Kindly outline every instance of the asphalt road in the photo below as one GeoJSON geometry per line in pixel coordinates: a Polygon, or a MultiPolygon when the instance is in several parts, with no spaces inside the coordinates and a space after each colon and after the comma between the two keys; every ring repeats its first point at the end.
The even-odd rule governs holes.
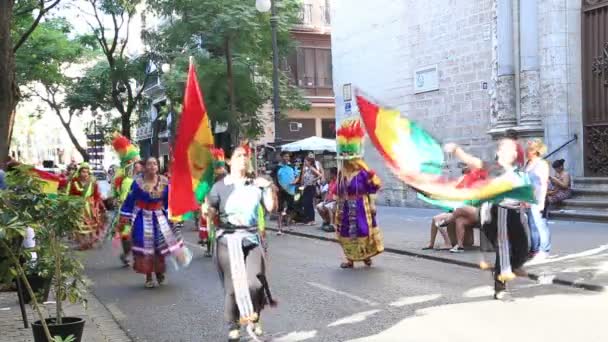
{"type": "MultiPolygon", "coordinates": [[[[518,329],[519,341],[539,341],[547,324],[529,324],[534,320],[561,314],[550,325],[564,318],[569,326],[558,325],[552,330],[565,340],[572,341],[568,334],[585,337],[586,341],[606,340],[607,333],[601,339],[588,330],[587,325],[598,327],[606,312],[606,296],[560,286],[536,284],[528,280],[516,280],[512,286],[512,301],[500,302],[491,299],[491,279],[489,273],[452,265],[409,257],[387,254],[376,257],[372,268],[360,266],[352,270],[340,270],[341,252],[338,244],[291,236],[270,237],[270,285],[280,306],[263,311],[262,321],[268,337],[274,341],[344,341],[358,339],[362,341],[474,341],[502,341],[514,337],[508,329],[523,324],[524,330],[518,329]],[[503,329],[506,333],[497,335],[495,331],[503,329]],[[493,316],[504,317],[497,321],[493,316]]],[[[222,317],[223,294],[212,260],[203,256],[201,249],[195,245],[195,232],[186,232],[185,236],[195,254],[194,260],[187,270],[168,272],[168,285],[150,290],[143,287],[144,277],[122,267],[109,244],[103,248],[88,253],[87,274],[93,282],[93,292],[112,313],[124,329],[137,341],[226,341],[227,329],[222,317]]]]}

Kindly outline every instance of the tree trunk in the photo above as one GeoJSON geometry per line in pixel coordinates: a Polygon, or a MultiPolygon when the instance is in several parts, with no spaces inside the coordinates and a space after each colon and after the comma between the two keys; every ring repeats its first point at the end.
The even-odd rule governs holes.
{"type": "MultiPolygon", "coordinates": [[[[232,117],[233,122],[237,123],[239,118],[237,116],[236,103],[234,83],[233,72],[232,55],[230,37],[226,36],[224,43],[226,61],[227,83],[229,96],[230,108],[230,113],[232,117]]],[[[233,144],[235,147],[238,143],[238,135],[239,131],[238,124],[236,124],[232,127],[233,135],[233,144]]]]}
{"type": "Polygon", "coordinates": [[[121,127],[122,125],[121,134],[130,140],[131,138],[131,130],[130,113],[121,113],[121,127]]]}
{"type": "Polygon", "coordinates": [[[14,0],[0,0],[0,163],[4,162],[8,156],[15,114],[15,108],[20,95],[15,78],[15,64],[12,39],[11,38],[11,25],[14,0]]]}
{"type": "Polygon", "coordinates": [[[78,141],[73,133],[69,123],[66,122],[61,118],[60,113],[56,108],[55,110],[57,115],[60,116],[60,120],[68,135],[75,148],[76,148],[83,158],[83,160],[88,162],[90,159],[90,157],[87,151],[78,141]]]}

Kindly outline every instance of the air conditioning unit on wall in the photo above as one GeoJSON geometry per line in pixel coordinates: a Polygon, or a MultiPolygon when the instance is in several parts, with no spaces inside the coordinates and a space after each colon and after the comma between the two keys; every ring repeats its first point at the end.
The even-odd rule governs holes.
{"type": "Polygon", "coordinates": [[[290,122],[289,124],[289,128],[290,132],[299,132],[302,128],[302,123],[298,122],[290,122]]]}

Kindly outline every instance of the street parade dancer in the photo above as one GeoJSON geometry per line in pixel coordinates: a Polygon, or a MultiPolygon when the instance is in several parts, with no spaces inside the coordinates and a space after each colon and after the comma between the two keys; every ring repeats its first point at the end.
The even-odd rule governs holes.
{"type": "MultiPolygon", "coordinates": [[[[126,199],[131,189],[135,176],[139,174],[143,171],[143,167],[139,162],[140,158],[139,151],[126,137],[116,134],[112,142],[114,148],[120,159],[120,168],[116,174],[112,182],[114,198],[120,204],[116,207],[120,208],[122,204],[126,199]]],[[[116,222],[112,222],[114,227],[115,239],[119,240],[123,251],[120,255],[120,259],[125,267],[130,266],[129,258],[131,251],[131,225],[128,223],[121,225],[116,222]]]]}
{"type": "Polygon", "coordinates": [[[130,191],[121,207],[121,224],[131,224],[132,228],[131,238],[133,258],[134,256],[133,267],[136,272],[145,274],[145,288],[151,288],[155,287],[152,276],[154,272],[158,286],[164,284],[166,267],[165,258],[172,255],[177,259],[178,267],[187,267],[192,259],[192,254],[184,245],[182,234],[178,227],[170,223],[167,212],[169,183],[167,178],[159,174],[159,166],[156,158],[151,157],[146,160],[144,173],[135,177],[130,191]]]}
{"type": "Polygon", "coordinates": [[[88,163],[81,163],[77,169],[75,174],[67,184],[67,195],[81,197],[85,199],[85,206],[83,216],[85,230],[76,236],[76,240],[81,250],[92,248],[94,244],[104,237],[106,228],[105,221],[105,207],[95,178],[91,173],[91,169],[88,163]]]}
{"type": "Polygon", "coordinates": [[[347,260],[340,265],[341,268],[354,268],[354,261],[363,261],[365,265],[372,266],[371,258],[384,251],[382,234],[377,225],[376,216],[375,195],[380,187],[380,180],[374,171],[370,170],[362,159],[362,141],[365,133],[359,120],[345,120],[337,132],[337,157],[339,164],[336,209],[336,230],[337,238],[347,260]]]}
{"type": "MultiPolygon", "coordinates": [[[[527,218],[523,211],[527,203],[534,203],[534,194],[527,174],[517,167],[518,150],[516,141],[510,138],[505,138],[499,141],[496,153],[496,162],[502,169],[502,174],[492,179],[491,184],[496,188],[523,188],[530,194],[523,194],[516,191],[507,191],[489,200],[484,200],[480,210],[480,222],[482,226],[482,233],[494,244],[496,252],[496,258],[494,266],[494,298],[499,299],[504,298],[507,282],[512,281],[519,274],[525,274],[522,268],[529,255],[529,233],[526,227],[527,218]]],[[[483,169],[492,169],[491,163],[485,163],[478,158],[469,155],[455,144],[446,144],[445,151],[454,154],[469,165],[483,169]]],[[[483,259],[479,266],[483,269],[490,267],[483,259]]],[[[444,196],[451,197],[450,190],[444,188],[444,196]]]]}
{"type": "Polygon", "coordinates": [[[245,325],[249,334],[254,340],[263,334],[260,319],[261,312],[265,304],[276,305],[271,294],[266,275],[267,263],[264,246],[263,209],[272,212],[276,205],[275,191],[270,180],[260,177],[255,177],[249,172],[250,168],[251,149],[245,144],[235,149],[230,159],[230,173],[222,179],[214,184],[208,196],[209,218],[219,217],[219,223],[216,234],[214,257],[225,293],[224,304],[224,316],[229,325],[229,341],[240,341],[240,326],[245,325]]]}
{"type": "MultiPolygon", "coordinates": [[[[499,141],[496,157],[496,162],[484,163],[479,159],[467,154],[455,144],[447,144],[443,147],[427,132],[421,126],[405,117],[397,110],[381,107],[359,94],[357,98],[357,105],[371,141],[392,172],[429,202],[439,207],[458,207],[465,203],[480,205],[480,219],[483,231],[496,246],[496,260],[494,274],[495,298],[499,299],[503,297],[507,282],[519,274],[528,254],[528,242],[522,209],[525,203],[535,203],[534,190],[526,174],[517,169],[517,160],[521,154],[518,150],[518,143],[512,138],[506,138],[499,141]],[[444,152],[453,153],[472,169],[491,171],[497,169],[503,174],[497,175],[492,174],[486,180],[477,176],[464,184],[460,180],[447,178],[443,174],[445,164],[444,152]]],[[[482,268],[490,266],[482,260],[480,264],[482,268]]]]}
{"type": "MultiPolygon", "coordinates": [[[[201,213],[199,221],[199,244],[206,247],[205,256],[210,257],[212,256],[213,244],[215,237],[216,228],[218,223],[217,216],[213,222],[209,223],[208,216],[208,202],[206,198],[201,207],[201,213]]],[[[212,166],[214,170],[214,183],[222,179],[227,174],[225,159],[225,154],[222,148],[211,148],[211,152],[213,159],[212,166]]]]}

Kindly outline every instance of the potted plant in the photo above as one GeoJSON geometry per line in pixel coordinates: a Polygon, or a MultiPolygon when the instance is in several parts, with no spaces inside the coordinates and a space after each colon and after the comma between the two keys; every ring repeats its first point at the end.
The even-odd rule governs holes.
{"type": "Polygon", "coordinates": [[[65,196],[50,196],[44,193],[39,178],[33,177],[31,171],[24,166],[8,174],[7,183],[9,190],[0,192],[0,243],[5,249],[10,247],[10,241],[25,235],[26,229],[31,226],[35,231],[38,250],[42,252],[37,262],[39,272],[53,275],[53,285],[56,301],[56,311],[54,317],[45,319],[27,277],[27,272],[19,261],[20,256],[9,249],[9,256],[12,263],[12,274],[22,279],[32,300],[33,305],[40,319],[32,324],[35,341],[63,341],[71,336],[72,341],[80,341],[84,325],[84,320],[76,317],[64,317],[62,304],[66,300],[85,303],[82,290],[84,283],[82,276],[84,267],[78,256],[68,245],[68,240],[81,230],[81,220],[84,203],[81,198],[65,196]]]}

